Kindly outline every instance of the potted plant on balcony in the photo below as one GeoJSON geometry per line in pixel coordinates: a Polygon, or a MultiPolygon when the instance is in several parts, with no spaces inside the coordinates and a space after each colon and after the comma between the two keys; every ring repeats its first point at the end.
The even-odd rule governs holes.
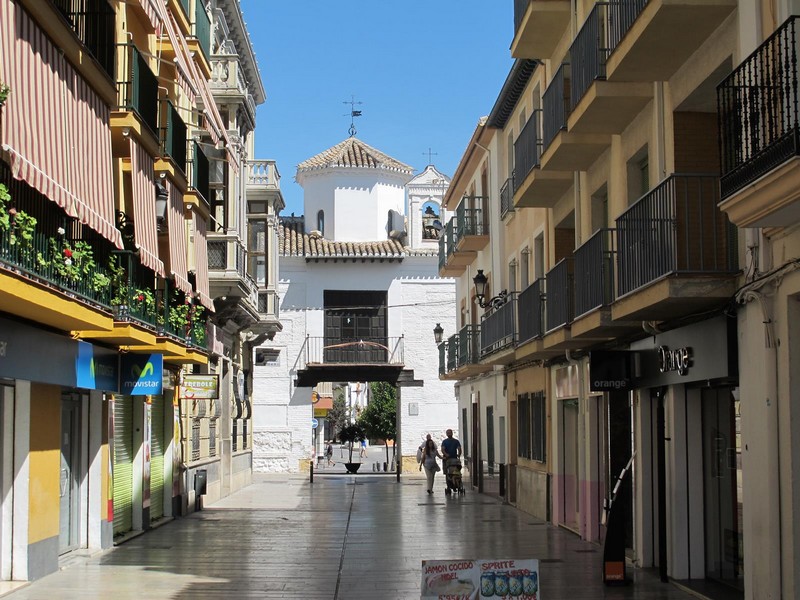
{"type": "Polygon", "coordinates": [[[121,264],[117,255],[113,254],[109,257],[108,266],[111,289],[111,306],[115,317],[125,317],[128,315],[129,293],[127,275],[125,269],[121,264]]]}
{"type": "Polygon", "coordinates": [[[0,108],[2,108],[7,99],[10,92],[10,87],[4,83],[0,83],[0,108]]]}
{"type": "Polygon", "coordinates": [[[179,337],[184,338],[189,334],[188,327],[191,305],[188,296],[184,302],[179,298],[178,294],[174,294],[173,301],[169,307],[168,316],[168,322],[170,326],[171,332],[179,337]]]}
{"type": "Polygon", "coordinates": [[[366,436],[363,428],[357,424],[351,424],[342,428],[338,437],[343,442],[348,443],[349,455],[349,462],[344,463],[348,473],[356,474],[362,463],[354,463],[352,459],[354,442],[359,442],[365,440],[366,436]]]}

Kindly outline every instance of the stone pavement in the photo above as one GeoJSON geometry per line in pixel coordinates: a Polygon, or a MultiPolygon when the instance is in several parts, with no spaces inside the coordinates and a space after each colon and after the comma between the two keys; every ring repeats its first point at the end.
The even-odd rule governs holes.
{"type": "Polygon", "coordinates": [[[443,480],[437,475],[436,494],[426,495],[423,478],[412,473],[397,483],[393,477],[333,475],[316,479],[313,484],[301,476],[255,476],[251,486],[186,518],[178,519],[100,555],[76,562],[7,596],[7,600],[244,599],[288,598],[310,600],[419,599],[421,561],[427,559],[486,558],[540,558],[540,598],[579,600],[610,598],[670,600],[692,598],[671,584],[661,584],[652,572],[634,571],[633,586],[606,588],[600,580],[601,549],[562,529],[551,526],[494,499],[468,491],[465,497],[449,498],[442,492],[443,480]]]}

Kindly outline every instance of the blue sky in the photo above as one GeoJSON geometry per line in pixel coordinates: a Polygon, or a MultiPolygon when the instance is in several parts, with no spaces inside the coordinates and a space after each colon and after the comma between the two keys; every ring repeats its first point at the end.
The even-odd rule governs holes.
{"type": "Polygon", "coordinates": [[[451,177],[480,116],[488,115],[513,62],[508,49],[513,35],[513,0],[241,0],[241,4],[255,49],[268,99],[258,108],[255,159],[276,159],[281,176],[281,187],[287,205],[282,215],[303,214],[302,189],[294,181],[296,164],[348,138],[350,105],[343,104],[354,94],[363,116],[355,118],[358,138],[421,172],[428,163],[427,150],[435,152],[431,162],[451,177]]]}

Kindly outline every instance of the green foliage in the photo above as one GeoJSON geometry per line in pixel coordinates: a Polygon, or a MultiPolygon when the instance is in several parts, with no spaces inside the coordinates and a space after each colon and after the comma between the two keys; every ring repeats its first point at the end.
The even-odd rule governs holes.
{"type": "Polygon", "coordinates": [[[343,427],[339,433],[339,439],[343,442],[348,443],[349,447],[349,462],[352,463],[353,446],[354,442],[359,442],[366,439],[366,434],[363,428],[358,424],[351,424],[343,427]]]}
{"type": "MultiPolygon", "coordinates": [[[[50,256],[48,262],[52,265],[54,272],[66,280],[74,282],[87,278],[93,283],[93,273],[97,266],[94,259],[92,246],[85,241],[69,241],[61,235],[57,238],[49,238],[49,252],[50,256]]],[[[36,259],[42,261],[41,254],[39,253],[36,259]]]]}
{"type": "Polygon", "coordinates": [[[8,237],[9,246],[17,246],[20,250],[23,256],[27,258],[32,253],[35,229],[37,222],[36,218],[24,212],[18,210],[12,206],[12,199],[7,187],[0,183],[0,232],[8,233],[8,237]]]}
{"type": "Polygon", "coordinates": [[[334,392],[334,396],[332,408],[328,412],[326,416],[327,426],[329,431],[334,432],[334,437],[338,436],[338,431],[347,423],[348,415],[344,392],[344,388],[336,388],[334,392]]]}
{"type": "Polygon", "coordinates": [[[112,254],[109,259],[108,267],[112,289],[111,306],[123,306],[128,304],[129,300],[128,296],[129,292],[127,276],[126,272],[117,255],[112,254]]]}
{"type": "Polygon", "coordinates": [[[191,324],[190,331],[193,342],[200,342],[205,340],[206,332],[206,326],[205,309],[201,306],[194,306],[191,316],[191,324]]]}
{"type": "Polygon", "coordinates": [[[0,184],[0,231],[9,231],[11,224],[11,217],[8,211],[8,205],[11,201],[11,197],[7,187],[3,184],[0,184]]]}
{"type": "Polygon", "coordinates": [[[0,107],[2,107],[7,99],[10,93],[10,87],[6,84],[0,82],[0,107]]]}
{"type": "Polygon", "coordinates": [[[177,292],[173,296],[173,301],[169,307],[168,316],[168,321],[174,332],[180,335],[185,335],[189,321],[191,309],[191,305],[188,298],[184,301],[177,292]]]}
{"type": "Polygon", "coordinates": [[[383,382],[371,382],[370,386],[371,398],[365,409],[361,412],[358,422],[365,430],[369,438],[376,439],[392,440],[396,438],[396,388],[390,384],[383,382]]]}
{"type": "Polygon", "coordinates": [[[154,291],[151,289],[142,289],[138,288],[133,291],[131,302],[131,306],[135,311],[145,317],[152,318],[156,315],[156,300],[154,291]]]}

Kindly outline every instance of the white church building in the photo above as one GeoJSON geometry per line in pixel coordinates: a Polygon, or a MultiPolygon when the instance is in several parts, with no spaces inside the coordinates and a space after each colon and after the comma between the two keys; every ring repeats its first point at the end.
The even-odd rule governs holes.
{"type": "Polygon", "coordinates": [[[349,391],[364,390],[368,381],[398,382],[398,445],[406,467],[414,464],[416,449],[427,433],[440,440],[448,427],[458,431],[457,401],[452,382],[439,380],[439,356],[432,329],[438,324],[450,332],[456,329],[455,280],[438,277],[438,235],[446,218],[441,203],[450,180],[431,165],[414,178],[413,168],[352,137],[297,165],[296,179],[304,191],[304,216],[281,217],[279,236],[279,285],[281,332],[256,351],[253,379],[253,466],[255,472],[296,472],[307,469],[309,461],[320,454],[326,433],[315,434],[312,424],[315,402],[322,396],[330,397],[331,383],[350,383],[349,391]]]}

